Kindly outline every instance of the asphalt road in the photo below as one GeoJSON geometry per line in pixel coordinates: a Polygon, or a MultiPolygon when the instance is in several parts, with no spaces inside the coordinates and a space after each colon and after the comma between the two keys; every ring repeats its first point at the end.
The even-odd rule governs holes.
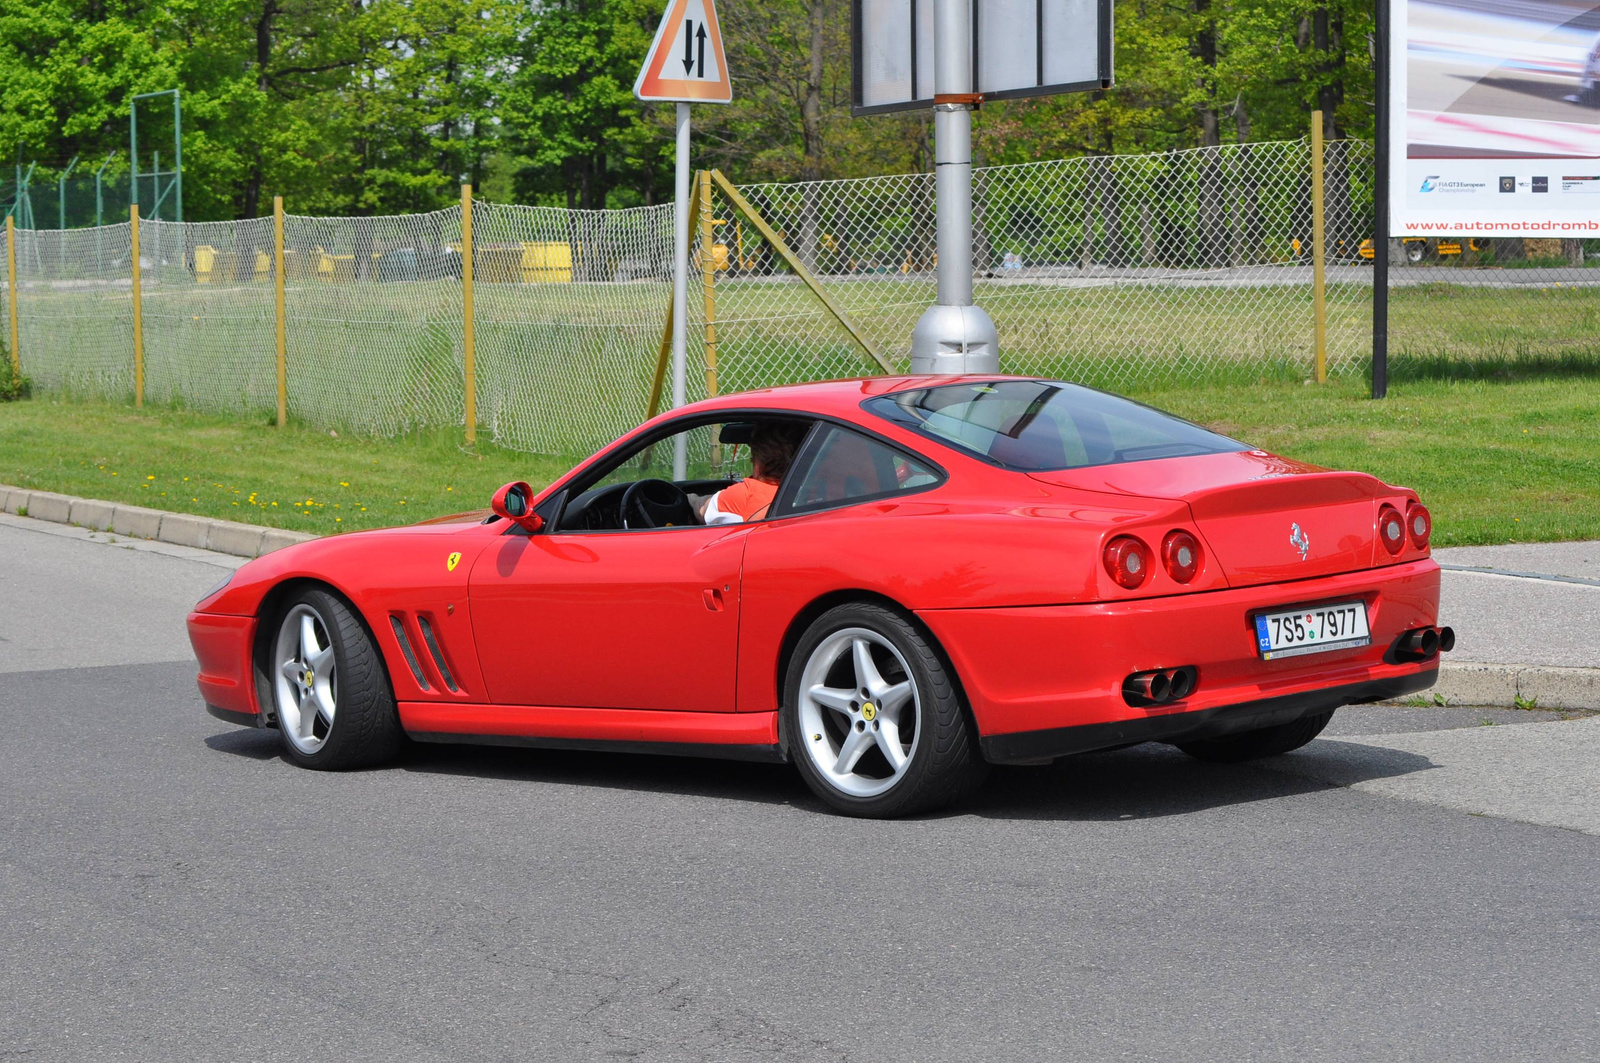
{"type": "Polygon", "coordinates": [[[1148,746],[997,774],[978,803],[947,816],[890,824],[827,816],[787,768],[615,755],[425,748],[390,769],[348,774],[305,773],[278,755],[273,734],[228,727],[202,713],[178,629],[184,611],[232,562],[89,542],[85,533],[6,520],[0,539],[0,1058],[35,1060],[1036,1060],[1571,1060],[1592,1058],[1600,1031],[1600,821],[1594,822],[1593,773],[1562,785],[1577,809],[1545,809],[1542,791],[1515,792],[1529,752],[1554,765],[1595,735],[1600,718],[1491,727],[1516,713],[1392,708],[1341,712],[1334,735],[1267,764],[1217,768],[1148,746]]]}

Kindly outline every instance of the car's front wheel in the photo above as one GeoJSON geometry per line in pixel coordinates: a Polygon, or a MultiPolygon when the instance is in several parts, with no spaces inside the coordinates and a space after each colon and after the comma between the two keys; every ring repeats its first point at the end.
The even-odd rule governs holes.
{"type": "Polygon", "coordinates": [[[345,602],[324,590],[308,588],[289,598],[279,615],[269,663],[274,709],[286,753],[301,766],[327,770],[368,766],[389,759],[399,750],[403,736],[383,660],[365,626],[345,602]]]}
{"type": "Polygon", "coordinates": [[[1200,760],[1223,763],[1232,763],[1286,753],[1305,745],[1317,737],[1334,715],[1330,712],[1308,715],[1288,723],[1212,738],[1177,744],[1180,750],[1200,760]]]}
{"type": "Polygon", "coordinates": [[[985,770],[961,696],[943,660],[926,638],[901,614],[871,603],[853,603],[834,608],[817,619],[799,640],[788,669],[782,723],[788,749],[810,789],[835,810],[857,816],[892,817],[936,809],[960,798],[981,783],[985,770]]]}

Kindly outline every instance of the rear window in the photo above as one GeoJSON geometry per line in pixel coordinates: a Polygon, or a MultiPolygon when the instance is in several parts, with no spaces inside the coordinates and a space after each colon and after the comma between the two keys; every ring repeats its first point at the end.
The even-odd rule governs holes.
{"type": "Polygon", "coordinates": [[[875,415],[984,460],[1018,471],[1043,471],[1245,450],[1246,445],[1140,404],[1075,384],[1043,381],[997,381],[986,383],[961,383],[895,393],[867,400],[864,407],[875,415]]]}

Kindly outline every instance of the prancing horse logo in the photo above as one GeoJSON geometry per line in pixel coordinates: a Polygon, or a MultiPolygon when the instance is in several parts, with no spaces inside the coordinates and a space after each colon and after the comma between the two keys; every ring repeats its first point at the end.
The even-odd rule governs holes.
{"type": "Polygon", "coordinates": [[[1298,550],[1302,561],[1307,559],[1310,544],[1309,539],[1298,523],[1292,523],[1291,531],[1290,544],[1298,550]]]}

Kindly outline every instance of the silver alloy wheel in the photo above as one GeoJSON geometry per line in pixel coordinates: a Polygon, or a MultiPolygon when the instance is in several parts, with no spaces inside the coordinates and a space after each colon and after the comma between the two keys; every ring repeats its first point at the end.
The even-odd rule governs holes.
{"type": "Polygon", "coordinates": [[[919,694],[904,657],[884,636],[864,627],[847,627],[831,634],[813,650],[801,675],[798,694],[798,720],[803,733],[796,738],[820,776],[840,792],[854,797],[869,798],[887,792],[904,776],[912,761],[921,734],[918,725],[919,694]]]}
{"type": "Polygon", "coordinates": [[[274,686],[279,727],[296,749],[308,756],[320,750],[332,728],[336,711],[335,690],[335,656],[326,622],[319,612],[303,602],[291,609],[282,621],[275,645],[273,660],[278,663],[274,686]]]}

